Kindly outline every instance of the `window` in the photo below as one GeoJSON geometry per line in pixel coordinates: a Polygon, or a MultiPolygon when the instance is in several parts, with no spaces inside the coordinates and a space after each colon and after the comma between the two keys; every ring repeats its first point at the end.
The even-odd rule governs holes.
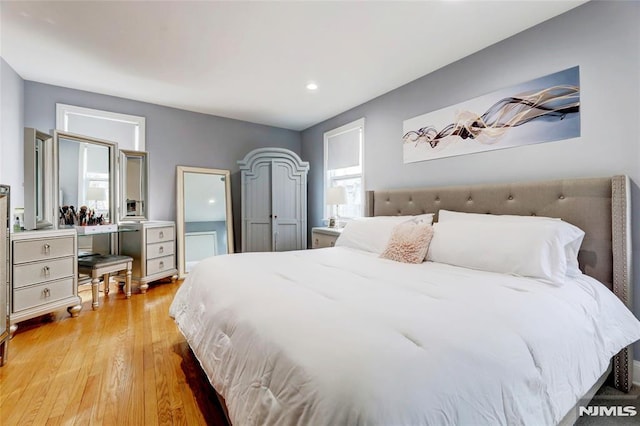
{"type": "MultiPolygon", "coordinates": [[[[324,133],[324,142],[325,198],[327,188],[338,186],[346,187],[347,197],[347,203],[338,206],[338,217],[345,218],[363,217],[364,213],[364,168],[363,164],[364,134],[364,118],[324,133]]],[[[335,211],[335,206],[329,206],[325,204],[325,217],[332,217],[335,211]]]]}
{"type": "Polygon", "coordinates": [[[101,139],[117,143],[119,149],[145,151],[145,118],[143,117],[98,110],[57,103],[56,108],[56,128],[68,132],[101,139]]]}

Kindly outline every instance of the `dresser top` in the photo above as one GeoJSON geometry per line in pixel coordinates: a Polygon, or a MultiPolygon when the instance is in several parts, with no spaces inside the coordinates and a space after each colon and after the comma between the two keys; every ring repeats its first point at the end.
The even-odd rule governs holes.
{"type": "Polygon", "coordinates": [[[38,238],[47,238],[69,236],[76,236],[76,230],[72,228],[68,229],[49,229],[22,231],[12,231],[10,235],[11,240],[31,239],[38,238]]]}
{"type": "Polygon", "coordinates": [[[341,234],[344,228],[340,228],[334,227],[333,228],[329,227],[312,227],[312,232],[320,233],[330,235],[337,236],[341,234]]]}
{"type": "Polygon", "coordinates": [[[175,226],[175,221],[159,221],[151,220],[153,221],[130,222],[123,222],[119,224],[120,228],[139,228],[160,227],[175,226]]]}

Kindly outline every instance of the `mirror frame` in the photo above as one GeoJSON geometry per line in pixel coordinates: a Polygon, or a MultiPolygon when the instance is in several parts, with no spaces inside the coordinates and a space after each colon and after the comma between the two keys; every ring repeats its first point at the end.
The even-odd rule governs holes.
{"type": "Polygon", "coordinates": [[[54,199],[55,192],[54,187],[54,145],[52,136],[33,128],[24,128],[24,219],[24,229],[29,230],[46,228],[55,226],[57,217],[54,199]],[[35,185],[38,180],[38,172],[42,180],[42,211],[39,217],[37,213],[37,206],[39,202],[39,195],[35,185]],[[39,167],[37,167],[37,159],[36,140],[43,140],[43,146],[42,155],[39,167]]]}
{"type": "Polygon", "coordinates": [[[149,163],[149,159],[148,152],[142,151],[121,150],[119,152],[119,167],[120,171],[119,188],[119,195],[118,222],[136,222],[148,220],[149,214],[149,163]],[[127,169],[126,165],[129,158],[141,158],[144,164],[144,168],[141,172],[143,180],[142,186],[144,209],[142,215],[130,216],[126,216],[127,200],[126,195],[127,173],[127,169]]]}
{"type": "MultiPolygon", "coordinates": [[[[59,138],[70,139],[82,143],[87,143],[109,147],[109,189],[109,223],[113,224],[117,223],[116,213],[117,211],[117,198],[116,194],[118,190],[117,184],[118,178],[118,172],[116,158],[116,153],[118,149],[117,143],[113,142],[72,133],[55,130],[53,133],[53,147],[55,163],[54,172],[54,186],[53,203],[56,213],[56,218],[58,217],[59,205],[59,173],[60,161],[58,153],[59,138]]],[[[60,220],[56,220],[57,225],[60,220]]]]}
{"type": "Polygon", "coordinates": [[[225,177],[226,226],[227,230],[227,254],[234,253],[234,243],[231,189],[230,178],[230,171],[228,170],[185,166],[176,166],[177,176],[176,219],[178,255],[178,263],[179,279],[186,277],[185,250],[185,230],[184,221],[185,217],[184,212],[185,201],[184,196],[184,173],[196,173],[216,175],[221,175],[225,177]]]}

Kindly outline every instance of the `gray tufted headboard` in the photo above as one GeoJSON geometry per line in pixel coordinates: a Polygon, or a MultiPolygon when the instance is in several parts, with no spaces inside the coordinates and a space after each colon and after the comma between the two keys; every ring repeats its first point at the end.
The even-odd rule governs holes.
{"type": "MultiPolygon", "coordinates": [[[[578,258],[583,272],[599,280],[615,293],[627,306],[631,307],[631,251],[629,182],[627,176],[615,176],[610,178],[567,179],[541,182],[440,187],[412,189],[366,191],[366,216],[409,215],[427,213],[436,213],[435,220],[440,209],[477,213],[548,216],[562,219],[579,227],[586,233],[578,258]]],[[[614,357],[614,373],[615,387],[628,392],[631,385],[631,348],[626,348],[614,357]]]]}

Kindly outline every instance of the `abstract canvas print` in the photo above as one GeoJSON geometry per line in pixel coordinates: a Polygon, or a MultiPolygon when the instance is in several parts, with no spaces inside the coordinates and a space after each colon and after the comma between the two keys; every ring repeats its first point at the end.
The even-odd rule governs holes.
{"type": "Polygon", "coordinates": [[[446,157],[580,137],[580,101],[579,66],[571,68],[472,99],[458,104],[406,120],[403,124],[403,150],[404,164],[446,157]]]}

